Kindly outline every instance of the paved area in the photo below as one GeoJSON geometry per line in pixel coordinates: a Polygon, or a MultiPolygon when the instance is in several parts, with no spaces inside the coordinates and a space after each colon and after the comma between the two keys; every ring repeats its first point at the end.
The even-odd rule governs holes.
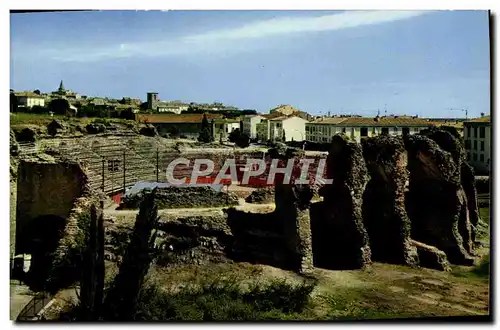
{"type": "Polygon", "coordinates": [[[21,311],[28,303],[34,296],[30,289],[25,285],[20,285],[18,280],[10,280],[10,319],[15,320],[21,311]]]}

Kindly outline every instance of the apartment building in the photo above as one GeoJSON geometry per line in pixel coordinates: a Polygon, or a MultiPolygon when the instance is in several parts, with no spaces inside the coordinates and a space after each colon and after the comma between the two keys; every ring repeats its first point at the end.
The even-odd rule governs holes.
{"type": "Polygon", "coordinates": [[[414,134],[433,125],[427,121],[417,118],[392,116],[394,117],[377,117],[373,118],[363,117],[340,117],[320,118],[312,122],[306,123],[306,140],[316,142],[329,142],[334,135],[339,134],[345,134],[351,139],[359,142],[362,137],[375,136],[382,134],[395,135],[414,134]]]}
{"type": "Polygon", "coordinates": [[[246,133],[252,139],[258,138],[257,137],[257,126],[261,121],[265,119],[265,117],[261,115],[248,115],[243,118],[242,125],[242,129],[243,133],[246,133]]]}
{"type": "Polygon", "coordinates": [[[257,139],[261,141],[304,141],[306,136],[305,126],[308,121],[298,116],[279,116],[281,117],[267,118],[263,119],[260,123],[256,125],[257,135],[257,139]]]}
{"type": "Polygon", "coordinates": [[[467,153],[467,158],[470,163],[478,174],[489,174],[491,167],[491,141],[492,137],[491,132],[491,120],[490,116],[486,116],[463,122],[464,128],[464,136],[465,146],[467,153]]]}

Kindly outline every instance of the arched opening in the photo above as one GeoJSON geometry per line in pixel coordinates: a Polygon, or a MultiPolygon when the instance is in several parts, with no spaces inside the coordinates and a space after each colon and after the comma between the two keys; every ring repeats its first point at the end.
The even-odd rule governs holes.
{"type": "Polygon", "coordinates": [[[31,254],[31,264],[29,270],[24,281],[34,289],[43,285],[49,274],[53,259],[53,255],[58,246],[66,225],[66,219],[56,215],[44,215],[33,219],[27,227],[23,231],[23,239],[25,243],[25,250],[27,254],[31,254]]]}

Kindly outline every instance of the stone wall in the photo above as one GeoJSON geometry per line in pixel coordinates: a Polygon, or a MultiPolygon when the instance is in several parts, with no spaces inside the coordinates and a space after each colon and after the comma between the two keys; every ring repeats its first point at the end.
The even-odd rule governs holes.
{"type": "Polygon", "coordinates": [[[24,235],[25,230],[39,217],[50,215],[67,219],[73,207],[75,200],[83,195],[86,189],[87,180],[85,175],[78,164],[74,163],[46,163],[26,161],[20,161],[18,169],[17,186],[16,231],[16,253],[30,252],[25,250],[24,241],[29,238],[24,235]]]}

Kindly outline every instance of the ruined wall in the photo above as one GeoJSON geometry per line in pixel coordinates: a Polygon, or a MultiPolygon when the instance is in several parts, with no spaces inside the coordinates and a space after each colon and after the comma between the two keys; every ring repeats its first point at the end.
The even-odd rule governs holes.
{"type": "Polygon", "coordinates": [[[17,189],[16,226],[16,250],[18,254],[24,252],[24,237],[23,232],[39,217],[46,215],[57,216],[66,219],[69,215],[74,203],[75,199],[84,193],[86,186],[86,177],[78,164],[74,163],[45,163],[25,161],[21,161],[18,168],[17,189]]]}
{"type": "Polygon", "coordinates": [[[412,225],[412,237],[416,240],[436,247],[445,252],[451,262],[458,264],[470,264],[474,261],[469,254],[471,248],[470,239],[470,233],[467,227],[468,220],[467,197],[461,185],[460,165],[456,163],[452,154],[440,148],[438,144],[429,138],[421,135],[415,135],[406,137],[405,143],[408,154],[408,166],[410,173],[410,183],[406,201],[407,209],[412,225]]]}
{"type": "Polygon", "coordinates": [[[408,179],[407,162],[407,156],[402,137],[384,136],[379,136],[374,138],[363,140],[363,155],[366,162],[370,178],[363,195],[363,221],[368,233],[372,255],[372,260],[413,266],[419,263],[416,248],[410,244],[411,224],[405,209],[405,190],[408,179]]]}
{"type": "MultiPolygon", "coordinates": [[[[203,264],[211,262],[223,262],[232,260],[240,262],[246,262],[271,265],[280,268],[296,270],[292,261],[294,256],[287,247],[282,227],[274,212],[266,213],[256,213],[246,212],[232,208],[221,210],[201,211],[188,214],[161,214],[158,226],[158,233],[156,244],[159,250],[156,260],[157,264],[166,266],[174,264],[203,264]]],[[[123,218],[108,219],[106,226],[106,246],[109,259],[119,259],[130,233],[136,215],[124,215],[123,218]]]]}
{"type": "MultiPolygon", "coordinates": [[[[172,186],[167,188],[157,188],[157,191],[155,195],[155,201],[159,209],[170,208],[185,208],[208,207],[216,207],[236,205],[238,204],[238,199],[234,194],[223,191],[219,191],[209,186],[199,186],[201,187],[188,186],[182,187],[172,186]]],[[[142,191],[136,194],[124,197],[120,205],[120,209],[138,209],[141,202],[144,198],[144,192],[142,191]]]]}
{"type": "Polygon", "coordinates": [[[362,197],[368,179],[366,166],[362,153],[361,146],[357,143],[347,141],[343,136],[337,135],[332,140],[331,148],[327,160],[326,178],[334,180],[332,184],[323,186],[319,193],[324,197],[324,202],[315,203],[312,208],[312,236],[315,264],[319,267],[334,269],[348,269],[361,268],[371,263],[371,253],[368,236],[362,219],[362,197]]]}

